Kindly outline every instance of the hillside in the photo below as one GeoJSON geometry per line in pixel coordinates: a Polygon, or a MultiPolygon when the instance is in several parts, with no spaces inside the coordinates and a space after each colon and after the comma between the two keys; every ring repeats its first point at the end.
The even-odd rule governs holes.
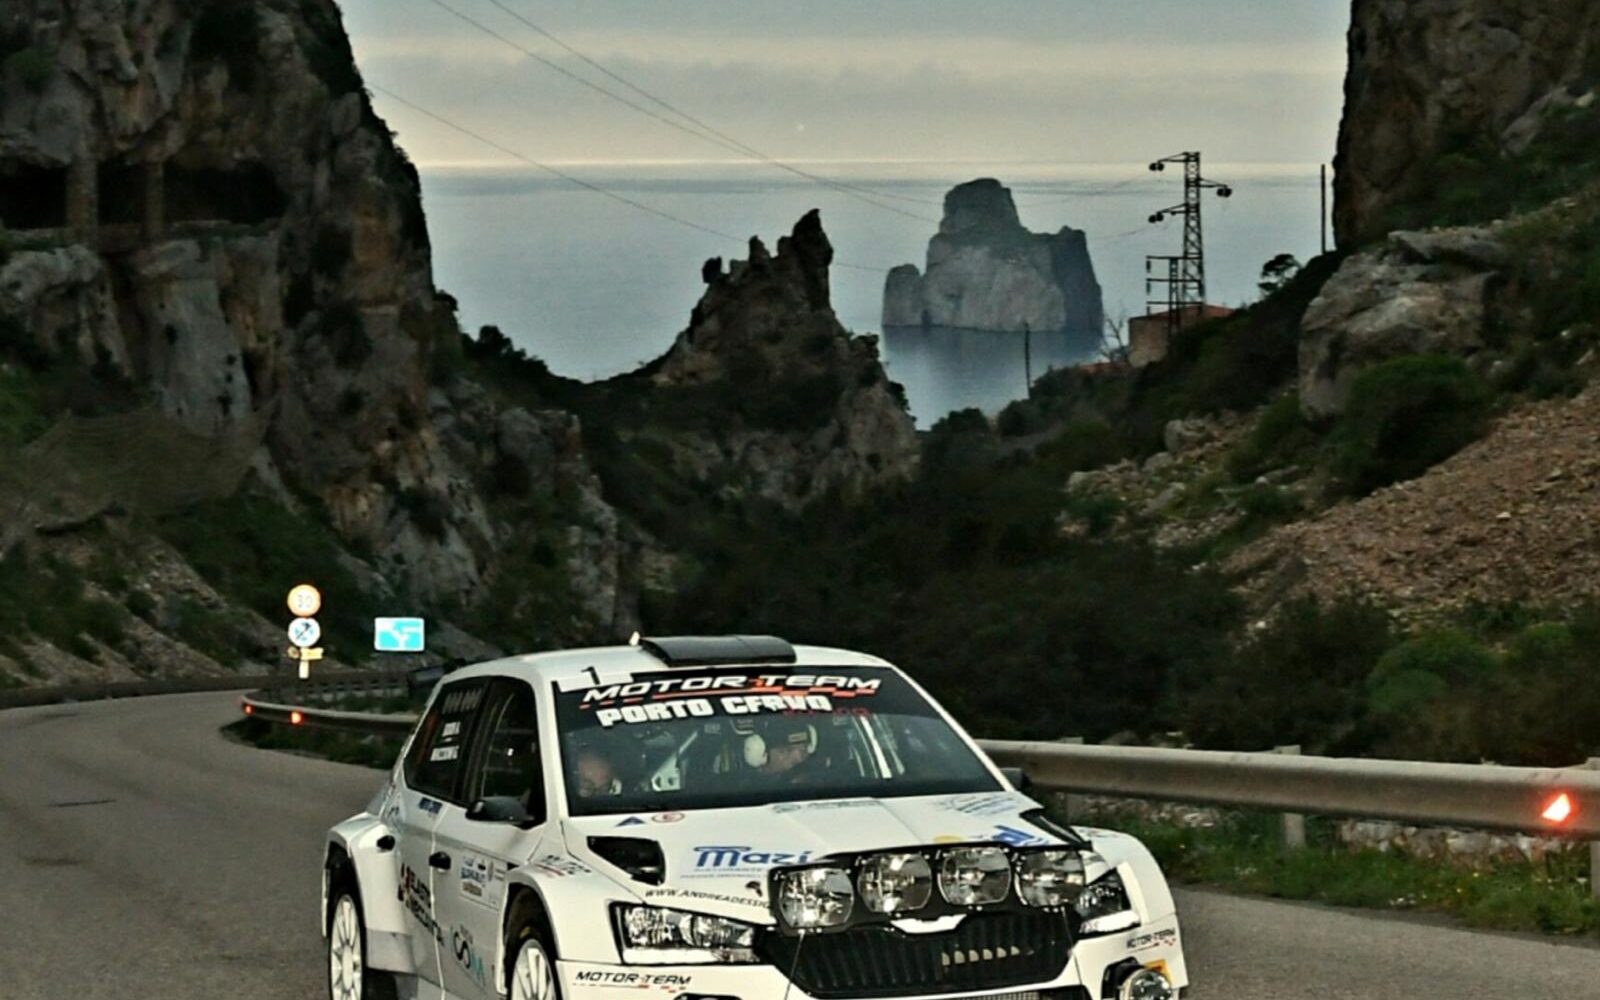
{"type": "Polygon", "coordinates": [[[638,626],[644,576],[674,554],[616,505],[638,495],[623,466],[661,446],[676,456],[657,476],[693,493],[712,480],[731,503],[750,495],[790,508],[831,489],[853,491],[903,476],[916,459],[910,420],[870,346],[839,328],[826,299],[830,246],[814,213],[770,255],[760,243],[711,283],[678,346],[648,374],[593,392],[538,375],[493,337],[464,338],[450,296],[435,288],[417,173],[371,108],[333,0],[29,1],[0,11],[0,517],[0,684],[282,667],[283,592],[296,581],[315,580],[328,595],[328,644],[335,662],[364,659],[374,613],[426,613],[438,658],[618,637],[638,626]],[[717,413],[724,401],[741,401],[742,420],[717,413]],[[603,398],[627,400],[613,421],[603,398]]]}

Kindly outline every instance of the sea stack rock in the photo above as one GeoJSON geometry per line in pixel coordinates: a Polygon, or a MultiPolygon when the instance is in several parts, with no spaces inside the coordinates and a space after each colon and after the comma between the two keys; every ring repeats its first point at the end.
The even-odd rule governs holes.
{"type": "Polygon", "coordinates": [[[885,327],[939,327],[1006,332],[1036,331],[1098,332],[1103,324],[1102,296],[1083,231],[1065,227],[1055,234],[1033,234],[1021,224],[1010,190],[994,179],[982,178],[957,186],[947,193],[939,233],[930,240],[924,273],[909,263],[892,269],[886,279],[882,321],[885,327]]]}

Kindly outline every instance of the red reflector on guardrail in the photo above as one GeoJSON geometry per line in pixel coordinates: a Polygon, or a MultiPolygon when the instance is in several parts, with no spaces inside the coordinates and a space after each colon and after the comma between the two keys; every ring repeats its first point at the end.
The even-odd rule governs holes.
{"type": "Polygon", "coordinates": [[[1564,823],[1570,819],[1575,811],[1571,798],[1567,793],[1561,793],[1551,800],[1541,814],[1543,819],[1551,823],[1560,824],[1564,823]]]}
{"type": "Polygon", "coordinates": [[[295,710],[290,713],[290,722],[294,725],[299,725],[303,723],[303,715],[299,710],[295,710]]]}

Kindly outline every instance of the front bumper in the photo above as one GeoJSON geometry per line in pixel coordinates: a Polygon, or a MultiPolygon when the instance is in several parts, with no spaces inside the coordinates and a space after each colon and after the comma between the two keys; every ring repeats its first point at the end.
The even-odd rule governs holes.
{"type": "MultiPolygon", "coordinates": [[[[566,1000],[619,1000],[624,997],[696,1000],[816,1000],[772,965],[633,966],[562,960],[555,963],[566,1000]]],[[[1060,991],[1053,1000],[1104,1000],[1108,970],[1113,976],[1130,965],[1158,968],[1177,989],[1189,984],[1176,917],[1169,917],[1128,931],[1076,941],[1067,965],[1055,979],[1030,985],[961,992],[897,996],[894,1000],[959,1000],[978,997],[1012,996],[1060,991]]]]}

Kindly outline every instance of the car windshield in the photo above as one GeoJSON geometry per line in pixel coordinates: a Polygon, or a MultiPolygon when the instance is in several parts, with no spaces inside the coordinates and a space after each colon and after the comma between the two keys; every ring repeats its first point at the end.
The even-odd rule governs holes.
{"type": "Polygon", "coordinates": [[[748,667],[713,669],[681,669],[618,682],[559,684],[555,693],[568,802],[572,815],[712,808],[827,798],[909,796],[997,790],[1002,786],[968,745],[915,688],[892,670],[882,668],[748,667]]]}

